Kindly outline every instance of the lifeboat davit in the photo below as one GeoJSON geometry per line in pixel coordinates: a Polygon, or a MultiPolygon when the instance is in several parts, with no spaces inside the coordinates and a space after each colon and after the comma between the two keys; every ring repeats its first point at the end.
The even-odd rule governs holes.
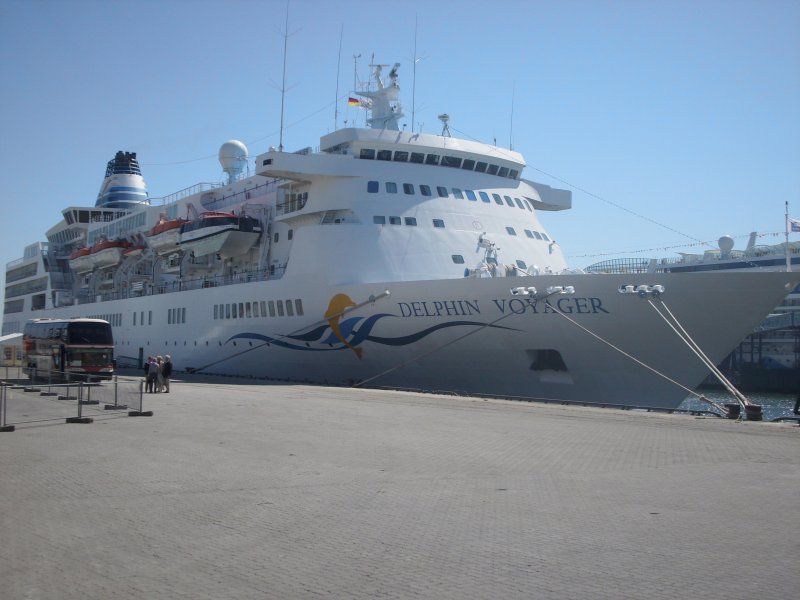
{"type": "Polygon", "coordinates": [[[103,240],[96,243],[91,249],[89,257],[92,264],[96,267],[101,269],[117,265],[121,260],[123,251],[131,245],[128,242],[119,240],[103,240]]]}
{"type": "Polygon", "coordinates": [[[180,227],[189,221],[184,219],[179,218],[175,219],[162,219],[146,233],[148,243],[158,255],[165,255],[175,252],[178,248],[178,243],[180,227]]]}
{"type": "Polygon", "coordinates": [[[70,268],[77,273],[84,273],[92,270],[93,266],[90,257],[90,248],[80,248],[75,250],[70,254],[69,261],[70,268]]]}
{"type": "Polygon", "coordinates": [[[180,229],[179,240],[180,248],[188,252],[193,252],[195,256],[201,256],[209,254],[219,254],[222,259],[245,254],[257,241],[262,232],[262,226],[259,220],[249,216],[225,212],[205,212],[195,219],[182,225],[180,229]]]}

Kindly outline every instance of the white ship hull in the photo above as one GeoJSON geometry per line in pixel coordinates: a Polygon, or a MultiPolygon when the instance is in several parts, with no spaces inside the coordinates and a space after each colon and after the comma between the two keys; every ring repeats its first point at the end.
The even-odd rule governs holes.
{"type": "MultiPolygon", "coordinates": [[[[312,282],[277,280],[101,303],[104,313],[121,313],[124,325],[115,329],[116,356],[137,358],[141,355],[170,353],[177,369],[200,369],[204,372],[340,385],[363,382],[370,387],[386,386],[462,393],[668,408],[676,408],[693,388],[707,376],[708,370],[651,307],[659,301],[618,292],[619,285],[648,283],[664,285],[663,302],[713,361],[721,360],[739,340],[728,323],[757,325],[761,316],[780,299],[792,274],[781,273],[697,275],[689,274],[661,274],[646,281],[640,276],[588,275],[377,283],[329,289],[312,282]],[[292,316],[254,316],[254,310],[247,310],[244,317],[214,318],[214,305],[250,304],[268,299],[292,300],[292,316]],[[534,285],[540,290],[552,285],[574,285],[575,295],[553,296],[546,302],[510,295],[511,284],[534,285]],[[351,311],[333,323],[324,317],[335,294],[344,294],[357,305],[386,291],[390,294],[351,311]],[[556,351],[562,357],[565,371],[532,366],[547,351],[556,351]],[[167,323],[167,306],[186,307],[185,323],[167,323]],[[722,299],[727,296],[745,297],[748,302],[729,307],[722,299]],[[295,300],[302,300],[303,316],[296,315],[295,300]],[[138,326],[130,326],[132,313],[139,313],[138,326]],[[203,329],[191,325],[202,321],[203,329]]],[[[79,316],[86,311],[75,307],[47,312],[49,316],[79,316]]]]}

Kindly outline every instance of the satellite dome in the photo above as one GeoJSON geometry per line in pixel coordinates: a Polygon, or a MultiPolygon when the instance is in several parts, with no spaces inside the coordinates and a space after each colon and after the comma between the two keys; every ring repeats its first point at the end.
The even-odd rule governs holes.
{"type": "Polygon", "coordinates": [[[718,241],[718,245],[720,249],[723,254],[729,254],[734,246],[734,240],[729,236],[725,235],[720,237],[718,241]]]}
{"type": "Polygon", "coordinates": [[[242,173],[246,165],[248,153],[247,147],[241,141],[235,140],[229,140],[220,146],[219,155],[219,161],[224,172],[228,175],[229,183],[235,180],[240,173],[242,173]]]}

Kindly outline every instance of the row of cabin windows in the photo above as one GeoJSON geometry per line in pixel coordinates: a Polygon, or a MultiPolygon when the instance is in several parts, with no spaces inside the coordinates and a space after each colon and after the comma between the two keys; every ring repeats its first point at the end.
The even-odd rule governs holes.
{"type": "MultiPolygon", "coordinates": [[[[451,255],[453,263],[458,264],[464,264],[465,261],[462,255],[457,255],[451,255]]],[[[527,265],[524,261],[520,260],[516,260],[516,266],[522,270],[527,270],[527,265]]]]}
{"type": "MultiPolygon", "coordinates": [[[[406,226],[417,226],[417,219],[414,217],[389,216],[387,222],[387,217],[382,215],[373,215],[373,223],[380,225],[402,225],[404,221],[406,226]]],[[[526,236],[530,238],[545,241],[550,241],[548,236],[545,233],[524,229],[526,236]]],[[[435,228],[445,228],[444,221],[440,219],[433,219],[433,224],[435,228]]],[[[518,235],[513,227],[507,226],[506,230],[509,235],[514,236],[518,235]]]]}
{"type": "Polygon", "coordinates": [[[441,155],[430,153],[412,152],[404,151],[378,150],[365,148],[360,151],[359,158],[363,159],[413,163],[464,169],[517,180],[519,175],[518,170],[482,161],[449,155],[441,155]]]}
{"type": "MultiPolygon", "coordinates": [[[[484,191],[477,192],[467,189],[451,188],[451,190],[443,186],[436,186],[436,195],[441,198],[449,198],[451,193],[454,199],[465,199],[477,202],[479,198],[483,203],[494,203],[500,205],[506,205],[510,207],[515,207],[533,212],[531,201],[527,198],[518,198],[494,193],[490,195],[484,191]]],[[[378,181],[371,180],[367,182],[367,193],[378,193],[381,189],[378,181]]],[[[429,185],[419,184],[419,191],[422,196],[433,197],[433,190],[429,185]]],[[[384,182],[386,193],[394,194],[398,193],[398,186],[396,182],[384,182]]],[[[415,185],[410,183],[402,183],[403,194],[410,195],[415,195],[415,185]]]]}
{"type": "Polygon", "coordinates": [[[167,324],[184,324],[186,321],[186,307],[180,308],[174,308],[168,309],[168,317],[167,324]]]}
{"type": "Polygon", "coordinates": [[[122,325],[122,313],[112,313],[114,314],[109,314],[89,315],[85,318],[100,319],[105,320],[113,327],[117,327],[122,325]]]}
{"type": "Polygon", "coordinates": [[[303,316],[304,313],[301,299],[276,300],[215,304],[213,308],[213,319],[221,319],[252,318],[294,316],[303,316]]]}
{"type": "MultiPolygon", "coordinates": [[[[289,229],[287,233],[287,240],[290,241],[293,239],[293,229],[289,229]]],[[[273,237],[274,243],[278,243],[279,239],[279,232],[275,232],[273,237]]]]}
{"type": "MultiPolygon", "coordinates": [[[[145,311],[141,311],[138,313],[133,311],[133,326],[137,326],[137,314],[139,317],[138,323],[141,326],[145,325],[145,311]]],[[[147,321],[147,325],[152,325],[152,311],[147,311],[147,315],[148,317],[147,321]]]]}

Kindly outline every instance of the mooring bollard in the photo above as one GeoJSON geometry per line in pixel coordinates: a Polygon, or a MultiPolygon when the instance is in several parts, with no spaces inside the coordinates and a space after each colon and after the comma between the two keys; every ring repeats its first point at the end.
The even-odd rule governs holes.
{"type": "Polygon", "coordinates": [[[727,410],[726,417],[729,419],[739,419],[741,414],[741,405],[738,403],[730,403],[724,405],[727,410]]]}
{"type": "Polygon", "coordinates": [[[745,412],[746,420],[753,421],[761,421],[763,418],[762,410],[762,406],[758,405],[749,405],[749,404],[745,406],[745,412]]]}

